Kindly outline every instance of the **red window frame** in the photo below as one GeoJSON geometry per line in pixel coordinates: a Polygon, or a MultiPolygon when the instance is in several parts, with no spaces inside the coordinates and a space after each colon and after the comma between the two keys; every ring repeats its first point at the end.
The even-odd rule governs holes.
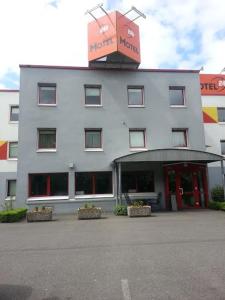
{"type": "Polygon", "coordinates": [[[128,102],[128,106],[143,106],[144,104],[144,86],[128,86],[127,89],[128,102]],[[133,90],[131,89],[136,89],[141,90],[141,95],[142,99],[141,97],[142,101],[141,104],[130,104],[129,99],[129,90],[133,90]]]}
{"type": "MultiPolygon", "coordinates": [[[[88,174],[91,176],[92,192],[90,195],[96,195],[96,175],[100,173],[110,173],[111,175],[111,193],[109,194],[113,193],[113,176],[112,171],[102,171],[98,172],[79,172],[75,173],[75,195],[78,196],[78,194],[76,194],[77,180],[77,173],[81,173],[88,174]]],[[[90,194],[86,194],[84,195],[88,195],[90,194]]],[[[101,194],[99,195],[103,195],[105,194],[101,194]]]]}
{"type": "MultiPolygon", "coordinates": [[[[67,174],[67,190],[69,194],[69,177],[68,173],[64,172],[62,173],[33,173],[28,175],[28,188],[29,186],[28,193],[29,197],[47,197],[45,196],[51,197],[51,175],[62,174],[67,174]],[[31,182],[32,176],[36,176],[34,175],[45,175],[47,177],[46,186],[46,193],[44,194],[38,194],[32,195],[31,190],[31,182]]],[[[52,197],[54,197],[53,195],[52,197]]]]}
{"type": "Polygon", "coordinates": [[[135,128],[133,129],[129,129],[129,148],[132,149],[141,149],[146,148],[146,129],[144,128],[138,129],[140,128],[135,128]],[[144,142],[144,146],[132,147],[131,144],[131,138],[130,133],[133,132],[142,132],[143,134],[144,142]]]}
{"type": "Polygon", "coordinates": [[[38,83],[38,104],[40,105],[47,106],[56,105],[56,84],[54,83],[38,83]],[[40,91],[42,87],[47,88],[45,87],[49,88],[48,87],[50,88],[54,88],[54,99],[53,97],[54,103],[44,103],[39,100],[41,100],[40,97],[40,93],[41,95],[40,91]]]}
{"type": "Polygon", "coordinates": [[[100,128],[85,128],[85,149],[102,149],[102,129],[100,128]],[[100,147],[87,147],[87,138],[86,133],[89,132],[99,132],[100,134],[100,147]]]}
{"type": "Polygon", "coordinates": [[[188,136],[187,138],[188,133],[188,129],[186,128],[173,128],[172,130],[172,134],[174,132],[182,132],[184,133],[185,145],[183,146],[175,146],[173,145],[174,148],[184,147],[188,147],[188,136]]]}

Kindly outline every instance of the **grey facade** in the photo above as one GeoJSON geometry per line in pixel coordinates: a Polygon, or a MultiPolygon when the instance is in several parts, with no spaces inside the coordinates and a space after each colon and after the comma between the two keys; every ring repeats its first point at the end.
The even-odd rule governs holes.
{"type": "MultiPolygon", "coordinates": [[[[74,208],[80,206],[82,202],[97,201],[108,210],[115,204],[118,193],[118,178],[113,161],[119,157],[133,153],[129,148],[129,128],[144,128],[146,133],[146,150],[172,148],[172,141],[171,132],[172,128],[188,128],[188,148],[205,152],[205,142],[198,72],[191,71],[135,70],[97,70],[85,68],[76,68],[37,66],[21,66],[20,87],[20,109],[19,142],[18,176],[17,187],[17,206],[26,204],[33,205],[44,203],[52,203],[58,211],[70,211],[74,208]],[[52,199],[46,197],[29,199],[28,175],[32,173],[58,173],[65,172],[69,174],[69,197],[59,197],[52,199]],[[93,172],[96,171],[113,171],[113,194],[106,197],[75,197],[74,193],[75,172],[93,172]],[[56,128],[56,152],[37,152],[37,128],[56,128]],[[38,83],[56,83],[56,106],[48,107],[38,105],[38,83]],[[84,128],[102,128],[102,151],[85,151],[85,141],[84,128]],[[94,107],[85,107],[84,96],[84,85],[102,85],[102,106],[94,107]],[[144,86],[144,107],[128,107],[127,92],[127,86],[144,86]],[[169,86],[185,86],[186,103],[185,107],[171,107],[169,103],[169,86]],[[74,169],[69,167],[74,163],[74,169]]],[[[154,171],[155,193],[162,193],[161,208],[165,208],[164,193],[164,185],[162,163],[149,163],[124,164],[124,169],[142,170],[146,169],[154,171]]]]}

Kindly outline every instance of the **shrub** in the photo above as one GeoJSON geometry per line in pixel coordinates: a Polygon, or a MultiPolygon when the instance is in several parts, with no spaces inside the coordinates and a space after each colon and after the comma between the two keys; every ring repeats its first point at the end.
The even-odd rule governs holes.
{"type": "Polygon", "coordinates": [[[144,201],[142,200],[137,200],[133,202],[132,206],[139,207],[144,206],[144,201]]]}
{"type": "Polygon", "coordinates": [[[84,208],[90,208],[88,209],[92,208],[95,208],[95,205],[91,203],[85,203],[84,206],[84,208]]]}
{"type": "Polygon", "coordinates": [[[127,206],[125,205],[118,205],[114,207],[114,214],[117,215],[127,215],[127,206]]]}
{"type": "Polygon", "coordinates": [[[218,185],[214,187],[211,191],[212,200],[215,201],[219,202],[223,202],[224,200],[224,190],[222,186],[220,186],[218,185]]]}
{"type": "Polygon", "coordinates": [[[25,208],[18,208],[16,209],[10,210],[0,211],[0,222],[5,223],[7,223],[16,222],[20,220],[26,216],[27,209],[25,208]]]}

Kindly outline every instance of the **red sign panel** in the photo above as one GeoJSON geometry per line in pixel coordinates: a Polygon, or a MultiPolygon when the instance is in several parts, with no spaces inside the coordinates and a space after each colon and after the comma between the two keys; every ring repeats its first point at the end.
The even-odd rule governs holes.
{"type": "Polygon", "coordinates": [[[200,74],[201,96],[202,95],[225,95],[225,75],[219,74],[200,74]]]}
{"type": "Polygon", "coordinates": [[[140,63],[140,51],[139,30],[138,26],[133,22],[125,16],[117,12],[112,12],[88,24],[88,57],[89,61],[96,60],[113,53],[118,52],[139,63],[140,63]]]}

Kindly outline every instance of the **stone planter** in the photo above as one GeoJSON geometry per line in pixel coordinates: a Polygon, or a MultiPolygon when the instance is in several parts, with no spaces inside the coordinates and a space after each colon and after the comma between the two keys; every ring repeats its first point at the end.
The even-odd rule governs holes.
{"type": "Polygon", "coordinates": [[[52,215],[53,209],[51,208],[46,208],[43,210],[33,211],[27,212],[27,222],[31,222],[46,221],[51,221],[52,219],[52,215]]]}
{"type": "Polygon", "coordinates": [[[146,217],[151,215],[151,206],[128,206],[127,208],[127,212],[129,217],[146,217]]]}
{"type": "Polygon", "coordinates": [[[78,219],[97,219],[101,218],[102,210],[100,207],[87,208],[83,208],[83,207],[77,210],[78,215],[78,219]]]}

